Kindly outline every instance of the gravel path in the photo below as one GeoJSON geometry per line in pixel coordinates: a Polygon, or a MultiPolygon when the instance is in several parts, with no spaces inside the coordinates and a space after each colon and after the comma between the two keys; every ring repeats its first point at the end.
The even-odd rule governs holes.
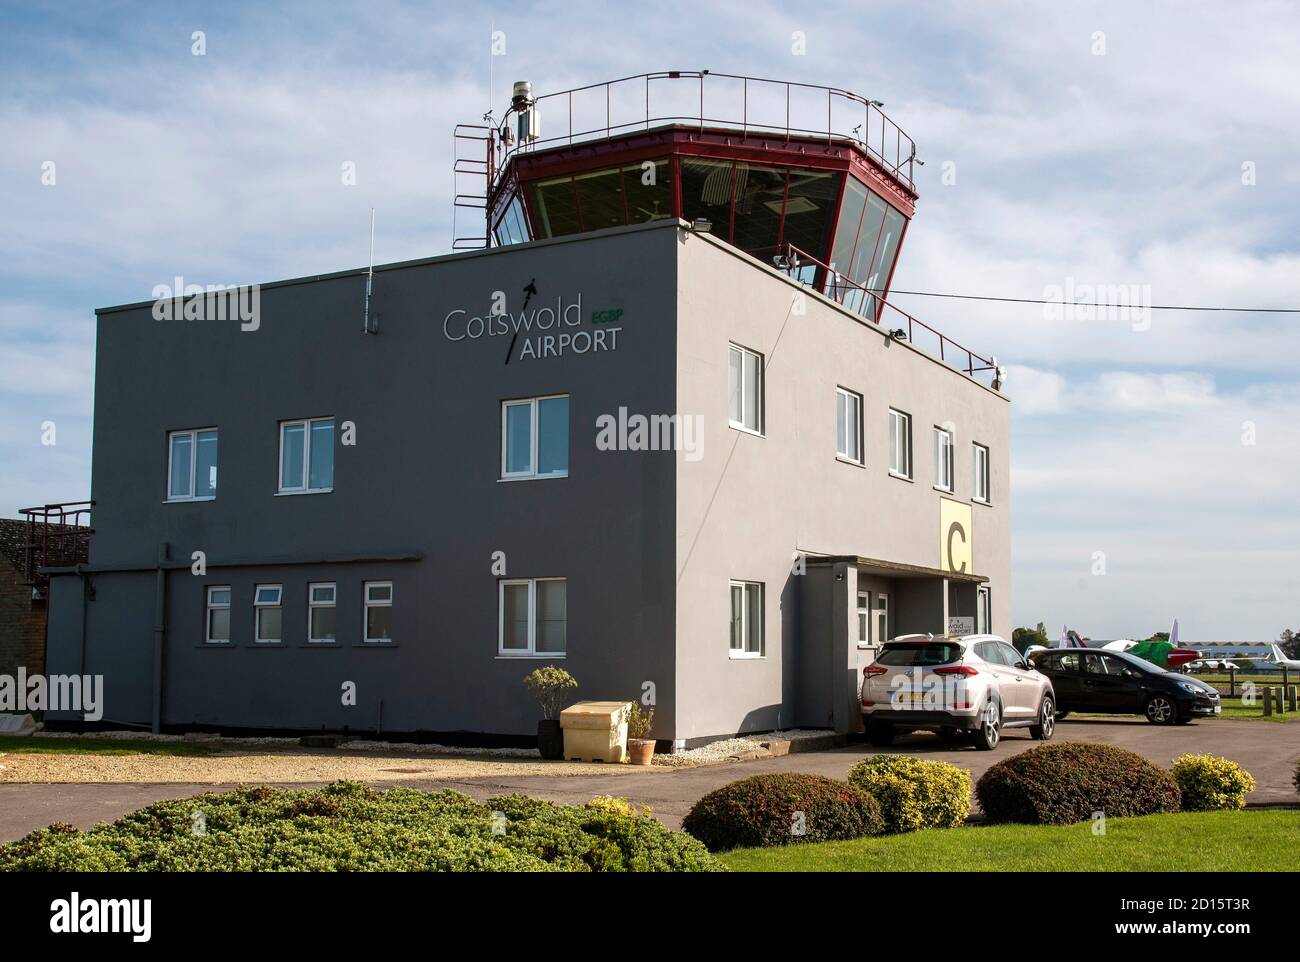
{"type": "Polygon", "coordinates": [[[234,783],[330,782],[341,779],[371,781],[448,780],[529,776],[598,776],[626,770],[627,766],[572,762],[544,762],[534,754],[531,759],[505,755],[453,757],[427,752],[319,749],[259,749],[221,750],[206,756],[55,754],[0,754],[0,783],[115,783],[138,782],[161,783],[175,782],[211,784],[234,783]]]}

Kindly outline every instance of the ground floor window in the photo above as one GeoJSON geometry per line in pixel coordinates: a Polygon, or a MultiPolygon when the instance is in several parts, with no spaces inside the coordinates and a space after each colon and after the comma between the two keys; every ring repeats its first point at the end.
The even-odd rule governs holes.
{"type": "Polygon", "coordinates": [[[871,643],[871,637],[870,624],[871,620],[870,601],[870,593],[866,591],[859,591],[857,597],[858,641],[858,647],[868,647],[871,643]]]}
{"type": "Polygon", "coordinates": [[[332,643],[336,641],[336,585],[332,583],[312,583],[308,589],[309,606],[308,621],[308,643],[332,643]]]}
{"type": "Polygon", "coordinates": [[[393,582],[366,582],[364,587],[365,593],[364,638],[365,643],[389,643],[393,642],[392,627],[393,582]]]}
{"type": "Polygon", "coordinates": [[[886,592],[876,592],[875,619],[875,634],[876,644],[882,644],[890,639],[889,616],[890,597],[886,592]]]}
{"type": "Polygon", "coordinates": [[[730,581],[731,609],[730,636],[730,655],[734,658],[764,656],[763,609],[763,584],[754,582],[730,581]]]}
{"type": "Polygon", "coordinates": [[[282,639],[282,585],[257,585],[255,591],[255,641],[259,643],[280,643],[282,639]]]}
{"type": "Polygon", "coordinates": [[[567,580],[562,578],[506,579],[499,583],[499,656],[517,656],[562,657],[567,653],[567,580]]]}
{"type": "Polygon", "coordinates": [[[230,643],[230,622],[231,590],[230,586],[210,586],[207,590],[205,620],[205,641],[209,643],[230,643]]]}
{"type": "Polygon", "coordinates": [[[978,587],[976,633],[983,634],[991,633],[991,593],[989,587],[985,586],[978,587]]]}

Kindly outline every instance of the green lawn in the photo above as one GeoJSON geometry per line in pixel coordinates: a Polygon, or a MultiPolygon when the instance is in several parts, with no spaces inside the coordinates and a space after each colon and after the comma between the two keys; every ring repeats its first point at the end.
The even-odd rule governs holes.
{"type": "Polygon", "coordinates": [[[1255,810],[1239,812],[1183,813],[1108,820],[1105,835],[1094,835],[1091,823],[1068,826],[1007,825],[924,830],[906,834],[850,841],[737,850],[720,856],[735,871],[959,871],[982,870],[1027,871],[1293,871],[1296,867],[1296,852],[1300,845],[1300,810],[1255,810]]]}
{"type": "Polygon", "coordinates": [[[77,754],[119,755],[144,754],[171,756],[195,756],[211,754],[211,748],[207,745],[183,742],[157,742],[146,740],[81,738],[60,738],[0,735],[0,753],[77,754]]]}

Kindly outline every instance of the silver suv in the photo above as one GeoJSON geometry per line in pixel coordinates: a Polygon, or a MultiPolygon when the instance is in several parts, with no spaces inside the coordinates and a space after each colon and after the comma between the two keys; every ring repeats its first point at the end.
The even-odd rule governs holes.
{"type": "Polygon", "coordinates": [[[873,664],[864,667],[860,699],[864,725],[871,745],[888,746],[897,734],[919,729],[936,731],[947,740],[956,741],[968,732],[979,750],[990,750],[997,745],[1003,728],[1026,727],[1034,739],[1051,739],[1055,721],[1055,699],[1052,683],[1000,636],[986,634],[963,636],[902,635],[886,643],[873,664]]]}

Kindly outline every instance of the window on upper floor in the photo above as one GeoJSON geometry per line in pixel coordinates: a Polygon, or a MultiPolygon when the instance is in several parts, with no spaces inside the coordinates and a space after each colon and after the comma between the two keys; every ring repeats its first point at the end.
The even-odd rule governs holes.
{"type": "Polygon", "coordinates": [[[912,479],[912,427],[910,415],[894,409],[889,409],[890,439],[890,473],[901,478],[912,479]]]}
{"type": "Polygon", "coordinates": [[[279,493],[321,493],[331,491],[333,487],[334,461],[334,418],[313,418],[280,422],[280,460],[279,493]]]}
{"type": "Polygon", "coordinates": [[[732,427],[758,434],[763,434],[763,406],[764,400],[763,355],[732,343],[729,348],[729,366],[728,373],[729,421],[732,427]]]}
{"type": "Polygon", "coordinates": [[[168,477],[167,500],[174,501],[207,500],[215,498],[217,487],[217,459],[218,437],[217,428],[175,431],[168,434],[168,477]]]}
{"type": "Polygon", "coordinates": [[[951,493],[954,489],[953,441],[953,432],[940,426],[935,426],[933,437],[933,453],[934,487],[951,493]]]}
{"type": "Polygon", "coordinates": [[[565,395],[504,401],[502,405],[501,480],[514,480],[567,477],[569,462],[569,397],[565,395]]]}
{"type": "Polygon", "coordinates": [[[974,487],[973,500],[986,504],[990,504],[990,481],[989,448],[976,442],[973,446],[974,468],[974,487]]]}
{"type": "Polygon", "coordinates": [[[861,395],[837,386],[836,393],[836,403],[837,457],[858,464],[863,464],[862,417],[863,400],[861,395]]]}

